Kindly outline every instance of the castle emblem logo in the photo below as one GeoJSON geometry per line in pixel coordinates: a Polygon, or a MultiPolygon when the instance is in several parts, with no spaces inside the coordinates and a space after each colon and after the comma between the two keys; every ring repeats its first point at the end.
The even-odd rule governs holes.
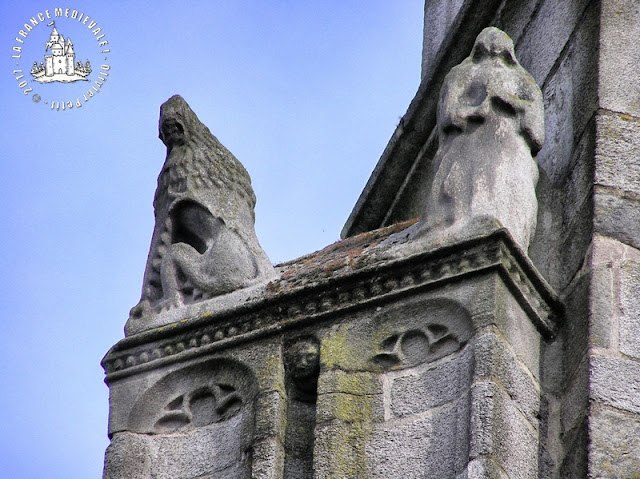
{"type": "Polygon", "coordinates": [[[75,54],[74,47],[70,37],[67,37],[66,42],[62,34],[59,33],[55,26],[55,21],[51,21],[47,26],[54,26],[44,50],[52,52],[44,56],[44,62],[34,63],[30,73],[35,80],[42,83],[57,82],[67,83],[78,81],[88,81],[86,77],[92,72],[89,59],[84,64],[79,60],[75,63],[76,59],[75,54]]]}
{"type": "Polygon", "coordinates": [[[99,95],[109,78],[111,68],[109,61],[111,50],[103,28],[95,19],[80,10],[69,8],[54,8],[44,10],[29,18],[18,31],[12,51],[12,74],[17,82],[17,86],[25,96],[30,96],[33,104],[46,106],[51,111],[65,111],[80,108],[99,95]]]}

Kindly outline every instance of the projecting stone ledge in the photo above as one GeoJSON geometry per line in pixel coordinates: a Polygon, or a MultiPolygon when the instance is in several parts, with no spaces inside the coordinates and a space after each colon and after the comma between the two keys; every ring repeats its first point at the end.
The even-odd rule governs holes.
{"type": "Polygon", "coordinates": [[[407,250],[414,220],[373,231],[340,241],[317,252],[277,266],[279,277],[253,293],[246,292],[240,301],[223,303],[214,301],[201,303],[200,309],[209,305],[218,309],[192,316],[186,316],[172,323],[125,338],[115,345],[103,359],[108,381],[160,365],[195,357],[263,336],[331,320],[336,314],[387,301],[392,297],[442,287],[447,284],[490,274],[497,275],[513,295],[544,339],[553,339],[562,313],[562,306],[552,289],[514,242],[506,230],[502,229],[446,247],[402,256],[407,250]]]}
{"type": "Polygon", "coordinates": [[[109,435],[112,441],[106,454],[105,479],[122,478],[270,477],[287,479],[311,477],[314,470],[321,477],[403,478],[407,470],[428,471],[432,477],[489,477],[470,472],[499,467],[511,474],[526,468],[532,474],[509,477],[533,477],[545,446],[538,434],[547,419],[541,405],[541,353],[544,341],[552,341],[562,312],[559,300],[505,230],[497,230],[445,247],[420,251],[410,239],[416,225],[409,222],[366,233],[337,243],[315,253],[275,267],[280,277],[243,301],[130,336],[117,343],[102,360],[110,393],[109,435]],[[518,444],[518,451],[498,448],[499,444],[518,444]],[[508,431],[502,426],[506,417],[512,426],[508,431]]]}

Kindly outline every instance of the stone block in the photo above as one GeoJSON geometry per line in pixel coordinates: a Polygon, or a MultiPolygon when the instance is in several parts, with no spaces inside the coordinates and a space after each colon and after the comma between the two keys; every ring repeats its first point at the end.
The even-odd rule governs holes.
{"type": "Polygon", "coordinates": [[[545,279],[553,288],[557,288],[560,281],[560,262],[559,258],[560,252],[557,246],[562,224],[562,204],[558,200],[558,193],[557,188],[551,182],[545,171],[540,168],[540,176],[536,190],[536,194],[538,201],[538,214],[536,232],[528,251],[528,256],[545,279]]]}
{"type": "Polygon", "coordinates": [[[567,288],[569,284],[584,265],[592,239],[593,233],[593,211],[594,205],[591,197],[588,197],[574,214],[570,221],[568,220],[563,225],[559,242],[560,258],[560,262],[561,268],[559,280],[559,287],[561,290],[567,288]]]}
{"type": "Polygon", "coordinates": [[[537,6],[541,0],[522,2],[514,0],[505,1],[495,25],[509,35],[513,40],[515,45],[517,46],[526,26],[532,18],[537,6]]]}
{"type": "Polygon", "coordinates": [[[627,113],[640,118],[640,50],[637,45],[640,37],[640,10],[637,0],[602,0],[601,5],[601,13],[599,65],[599,94],[601,107],[614,111],[627,113]]]}
{"type": "Polygon", "coordinates": [[[640,200],[635,194],[634,196],[621,194],[617,191],[601,187],[597,187],[595,191],[594,220],[594,225],[595,231],[603,235],[609,236],[632,247],[640,249],[640,200]]]}
{"type": "Polygon", "coordinates": [[[314,469],[316,477],[337,478],[354,478],[367,477],[365,453],[365,443],[371,432],[371,424],[355,423],[349,423],[341,421],[334,421],[316,425],[316,441],[314,447],[314,469]]]}
{"type": "Polygon", "coordinates": [[[596,143],[596,123],[594,119],[587,124],[579,141],[575,147],[572,158],[566,158],[567,165],[561,167],[562,171],[557,172],[565,177],[561,183],[556,186],[555,193],[562,195],[561,209],[562,219],[565,224],[572,224],[583,206],[591,197],[593,189],[594,165],[593,154],[596,143]]]}
{"type": "Polygon", "coordinates": [[[464,471],[468,462],[469,426],[469,398],[462,398],[455,404],[435,409],[410,421],[390,421],[376,428],[372,433],[367,448],[367,478],[394,479],[424,478],[427,471],[429,477],[455,477],[464,471]]]}
{"type": "Polygon", "coordinates": [[[422,79],[429,77],[435,67],[434,63],[441,46],[449,34],[456,18],[466,0],[429,0],[425,4],[423,39],[422,66],[422,79]]]}
{"type": "Polygon", "coordinates": [[[539,85],[543,85],[550,71],[562,52],[576,26],[580,23],[583,12],[589,1],[585,0],[577,0],[568,2],[564,0],[545,0],[540,6],[537,13],[529,24],[516,50],[517,55],[521,63],[532,75],[539,85]]]}
{"type": "Polygon", "coordinates": [[[253,445],[252,452],[252,457],[253,461],[252,468],[252,479],[281,479],[284,466],[284,446],[275,438],[269,438],[258,441],[253,445]]]}
{"type": "Polygon", "coordinates": [[[151,466],[152,458],[148,440],[148,436],[139,434],[122,432],[114,435],[111,442],[106,451],[103,479],[128,479],[132,478],[141,479],[151,479],[151,466]]]}
{"type": "Polygon", "coordinates": [[[319,376],[318,383],[318,394],[335,393],[345,393],[355,395],[369,395],[382,394],[382,386],[380,376],[376,374],[370,373],[347,372],[340,370],[332,370],[323,373],[319,376]]]}
{"type": "Polygon", "coordinates": [[[591,281],[590,331],[589,342],[591,346],[606,348],[610,348],[615,318],[614,306],[614,275],[613,266],[610,262],[609,264],[601,264],[592,266],[591,281]]]}
{"type": "Polygon", "coordinates": [[[284,395],[285,386],[283,360],[281,341],[275,340],[255,342],[237,347],[234,351],[233,356],[244,364],[252,368],[258,383],[258,390],[262,392],[271,391],[277,391],[284,395]]]}
{"type": "Polygon", "coordinates": [[[620,266],[620,302],[619,337],[619,348],[622,353],[640,360],[640,261],[624,261],[620,266]]]}
{"type": "Polygon", "coordinates": [[[571,434],[566,434],[563,441],[567,452],[561,465],[559,477],[563,479],[583,479],[588,477],[588,466],[587,447],[588,443],[587,420],[585,419],[576,430],[572,431],[571,434]]]}
{"type": "Polygon", "coordinates": [[[286,400],[276,391],[271,391],[258,395],[256,402],[256,413],[254,439],[258,440],[272,436],[283,437],[286,425],[286,400]]]}
{"type": "Polygon", "coordinates": [[[602,479],[613,479],[624,478],[633,479],[640,478],[640,416],[633,415],[609,408],[595,408],[590,418],[589,428],[591,440],[589,446],[590,477],[602,479]]]}
{"type": "Polygon", "coordinates": [[[317,423],[328,422],[338,420],[350,423],[368,423],[373,421],[380,422],[384,420],[384,409],[382,395],[357,395],[342,393],[325,393],[318,396],[316,410],[316,417],[317,423]]]}
{"type": "MultiPolygon", "coordinates": [[[[449,294],[432,296],[422,295],[372,310],[353,318],[350,323],[337,324],[325,333],[321,339],[320,358],[322,371],[339,370],[351,372],[379,371],[389,369],[403,369],[439,359],[460,349],[471,338],[472,326],[468,311],[457,301],[450,299],[449,294]]],[[[468,289],[478,288],[475,281],[468,289]]]]}
{"type": "Polygon", "coordinates": [[[510,479],[503,469],[495,463],[495,461],[490,458],[479,457],[481,458],[476,458],[470,461],[466,473],[456,478],[457,479],[510,479]]]}
{"type": "MultiPolygon", "coordinates": [[[[544,169],[555,184],[559,184],[567,176],[578,160],[576,156],[576,146],[581,140],[586,126],[592,118],[597,108],[597,56],[593,54],[596,43],[598,28],[597,7],[592,3],[587,9],[575,34],[570,39],[557,67],[542,85],[545,105],[545,145],[538,155],[539,165],[544,169]]],[[[590,169],[592,162],[592,148],[588,148],[586,168],[590,169]]],[[[563,2],[568,7],[585,2],[563,2]]],[[[548,56],[538,54],[547,49],[536,52],[543,60],[548,56]]]]}
{"type": "Polygon", "coordinates": [[[469,459],[492,456],[511,479],[538,479],[539,461],[539,443],[538,436],[503,390],[495,382],[476,382],[472,388],[472,402],[470,452],[469,459]]]}
{"type": "Polygon", "coordinates": [[[564,388],[565,384],[563,368],[558,366],[564,363],[564,346],[561,333],[551,342],[543,342],[541,346],[541,377],[540,384],[543,391],[548,394],[558,395],[564,388]]]}
{"type": "Polygon", "coordinates": [[[110,436],[118,432],[129,430],[129,417],[132,409],[143,394],[146,391],[166,375],[166,371],[151,370],[144,374],[130,377],[109,384],[109,425],[108,432],[110,436]]]}
{"type": "Polygon", "coordinates": [[[640,134],[640,118],[635,118],[629,115],[612,112],[604,112],[596,116],[598,137],[596,150],[595,179],[596,184],[613,188],[640,195],[640,134]]]}
{"type": "Polygon", "coordinates": [[[473,371],[472,351],[468,348],[462,353],[422,367],[415,368],[404,371],[402,375],[389,377],[389,392],[390,408],[394,417],[403,417],[418,414],[453,401],[457,400],[468,392],[471,383],[473,371]]]}
{"type": "Polygon", "coordinates": [[[532,375],[516,357],[514,352],[495,334],[486,334],[476,338],[474,345],[475,380],[493,380],[498,381],[500,385],[508,394],[516,406],[532,427],[538,429],[538,425],[541,403],[539,385],[532,375]]]}
{"type": "Polygon", "coordinates": [[[511,347],[516,353],[519,360],[523,363],[535,379],[539,382],[540,374],[540,350],[541,336],[537,329],[506,286],[501,280],[497,279],[496,302],[495,321],[500,331],[504,336],[511,347]]]}
{"type": "Polygon", "coordinates": [[[157,479],[196,479],[208,474],[213,479],[250,477],[250,463],[244,459],[245,454],[241,444],[236,440],[222,440],[216,427],[198,429],[185,434],[163,435],[154,436],[150,439],[152,462],[152,478],[157,479]]]}
{"type": "Polygon", "coordinates": [[[591,358],[590,370],[591,399],[613,407],[634,413],[640,414],[640,361],[596,355],[591,358]]]}
{"type": "Polygon", "coordinates": [[[589,337],[589,305],[590,283],[588,275],[579,275],[566,291],[565,305],[566,309],[565,314],[565,326],[563,330],[561,339],[564,344],[564,360],[565,382],[572,376],[581,363],[583,362],[587,352],[589,337]]]}
{"type": "Polygon", "coordinates": [[[560,421],[562,434],[575,429],[583,422],[588,413],[589,379],[588,363],[585,360],[570,378],[569,377],[565,393],[562,399],[560,421]]]}

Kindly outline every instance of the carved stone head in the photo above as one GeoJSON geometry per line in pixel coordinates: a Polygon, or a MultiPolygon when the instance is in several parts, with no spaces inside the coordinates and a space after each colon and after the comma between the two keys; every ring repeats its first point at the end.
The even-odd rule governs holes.
{"type": "Polygon", "coordinates": [[[312,392],[316,388],[319,371],[320,348],[317,340],[312,337],[300,338],[286,347],[285,358],[285,365],[288,372],[288,376],[291,380],[294,386],[301,392],[312,392]]]}

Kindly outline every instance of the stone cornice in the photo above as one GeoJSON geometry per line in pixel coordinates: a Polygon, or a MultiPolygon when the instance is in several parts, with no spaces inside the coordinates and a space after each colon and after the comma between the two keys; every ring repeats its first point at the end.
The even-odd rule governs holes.
{"type": "Polygon", "coordinates": [[[268,335],[276,334],[295,328],[327,321],[338,315],[387,301],[393,298],[439,287],[450,282],[492,272],[499,275],[545,339],[553,338],[562,314],[562,306],[556,295],[532,264],[518,248],[505,230],[499,230],[493,233],[449,246],[396,259],[376,261],[355,271],[336,277],[323,278],[312,284],[269,295],[224,311],[184,319],[175,323],[130,336],[117,343],[107,354],[102,362],[108,383],[143,371],[194,358],[268,335]]]}

